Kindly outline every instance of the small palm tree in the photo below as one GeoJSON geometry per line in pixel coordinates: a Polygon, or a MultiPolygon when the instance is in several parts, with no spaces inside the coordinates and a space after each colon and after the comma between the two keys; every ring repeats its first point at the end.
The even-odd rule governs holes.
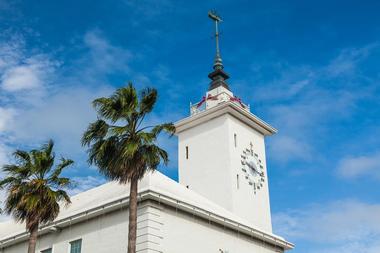
{"type": "Polygon", "coordinates": [[[161,162],[168,164],[168,153],[155,144],[159,134],[163,131],[173,134],[175,130],[173,123],[168,123],[152,126],[144,126],[143,122],[146,116],[152,111],[157,99],[157,90],[148,88],[142,90],[139,95],[131,83],[126,87],[120,88],[110,97],[99,98],[93,101],[93,105],[98,114],[98,120],[91,124],[83,135],[82,140],[82,145],[89,147],[89,163],[98,166],[101,173],[111,180],[115,180],[122,184],[130,182],[129,215],[128,253],[136,253],[137,205],[137,199],[138,181],[143,178],[144,174],[148,171],[152,171],[156,170],[161,162]]]}
{"type": "Polygon", "coordinates": [[[51,139],[47,144],[43,145],[41,149],[28,152],[20,150],[16,150],[13,154],[17,163],[3,166],[3,170],[6,174],[5,178],[0,181],[0,187],[6,189],[6,196],[4,212],[13,216],[17,222],[26,222],[26,227],[30,234],[28,248],[28,253],[35,253],[35,250],[39,225],[51,222],[58,216],[60,209],[59,203],[62,201],[66,204],[70,204],[70,198],[64,189],[70,185],[70,178],[61,177],[62,170],[74,163],[72,160],[61,158],[60,163],[53,168],[55,157],[53,150],[54,144],[51,139]]]}

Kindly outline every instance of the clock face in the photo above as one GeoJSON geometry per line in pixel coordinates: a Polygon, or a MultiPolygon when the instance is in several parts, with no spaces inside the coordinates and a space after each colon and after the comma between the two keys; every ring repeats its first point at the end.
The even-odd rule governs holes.
{"type": "Polygon", "coordinates": [[[264,168],[258,156],[253,150],[251,144],[251,148],[248,149],[248,148],[244,150],[242,155],[241,156],[242,171],[243,171],[248,182],[252,187],[253,187],[255,195],[257,190],[259,190],[263,187],[265,180],[264,168]]]}

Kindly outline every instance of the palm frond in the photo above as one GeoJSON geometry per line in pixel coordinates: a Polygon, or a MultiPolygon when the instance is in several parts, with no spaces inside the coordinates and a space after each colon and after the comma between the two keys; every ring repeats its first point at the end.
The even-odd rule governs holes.
{"type": "Polygon", "coordinates": [[[100,119],[96,121],[92,123],[91,123],[85,132],[82,137],[81,142],[83,146],[87,146],[90,145],[91,142],[95,141],[100,140],[106,137],[107,134],[110,127],[106,122],[106,121],[100,119]]]}
{"type": "Polygon", "coordinates": [[[69,159],[61,158],[61,162],[58,164],[49,177],[49,180],[53,183],[57,184],[59,186],[66,186],[69,182],[69,180],[62,180],[62,178],[59,178],[63,170],[64,169],[70,166],[74,163],[74,161],[69,159]]]}
{"type": "Polygon", "coordinates": [[[144,120],[146,115],[152,112],[157,99],[157,90],[149,88],[143,89],[138,96],[136,90],[130,82],[128,86],[118,89],[109,97],[101,98],[94,100],[93,104],[101,120],[109,122],[106,129],[98,126],[99,122],[92,123],[84,133],[82,139],[82,145],[89,146],[88,153],[88,162],[97,166],[103,175],[112,180],[116,180],[122,183],[128,182],[133,178],[142,178],[146,171],[151,170],[156,170],[161,163],[168,164],[168,153],[156,145],[157,138],[163,132],[167,132],[172,136],[176,130],[172,123],[168,123],[140,128],[144,120]]]}
{"type": "Polygon", "coordinates": [[[27,230],[42,223],[53,221],[57,216],[59,212],[59,201],[69,199],[63,188],[70,184],[70,180],[64,177],[60,177],[62,170],[72,164],[72,160],[62,158],[61,161],[52,172],[50,172],[54,164],[55,155],[53,151],[54,143],[51,139],[39,149],[35,149],[28,152],[19,150],[14,153],[17,158],[17,164],[11,164],[3,166],[5,174],[5,178],[0,181],[0,187],[5,188],[6,196],[4,203],[4,211],[13,216],[17,221],[26,222],[27,230]]]}
{"type": "Polygon", "coordinates": [[[146,88],[141,91],[139,105],[139,114],[143,115],[144,114],[150,113],[153,109],[157,99],[158,94],[156,89],[148,88],[146,88]]]}
{"type": "Polygon", "coordinates": [[[158,136],[163,130],[171,136],[173,136],[175,132],[175,127],[173,123],[165,123],[156,126],[152,128],[151,132],[154,136],[158,136]]]}
{"type": "Polygon", "coordinates": [[[28,152],[21,150],[16,150],[13,154],[13,155],[18,162],[23,164],[27,164],[31,162],[30,154],[28,152]]]}

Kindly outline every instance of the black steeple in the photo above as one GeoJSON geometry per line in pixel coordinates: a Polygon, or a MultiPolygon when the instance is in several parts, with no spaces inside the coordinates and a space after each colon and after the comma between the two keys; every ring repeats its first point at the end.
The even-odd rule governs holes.
{"type": "Polygon", "coordinates": [[[215,13],[217,12],[210,11],[209,10],[208,15],[214,22],[215,20],[215,29],[216,49],[216,53],[213,67],[214,71],[209,74],[208,77],[212,80],[210,83],[209,90],[211,90],[220,86],[221,86],[229,90],[230,90],[228,85],[225,80],[229,79],[229,75],[223,70],[223,65],[220,53],[219,44],[219,37],[218,24],[223,20],[215,13]]]}

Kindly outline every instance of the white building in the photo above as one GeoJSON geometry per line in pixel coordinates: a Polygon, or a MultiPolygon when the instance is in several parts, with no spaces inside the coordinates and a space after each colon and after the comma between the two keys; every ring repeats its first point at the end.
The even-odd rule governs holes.
{"type": "MultiPolygon", "coordinates": [[[[258,253],[281,252],[293,248],[293,244],[272,233],[268,183],[264,137],[276,133],[275,129],[250,112],[250,108],[233,95],[226,81],[228,75],[224,72],[220,55],[217,49],[213,73],[208,74],[212,81],[210,87],[201,102],[191,106],[190,116],[176,123],[178,140],[179,172],[179,183],[158,172],[147,175],[139,184],[139,196],[137,252],[190,253],[198,252],[211,253],[258,253]]],[[[63,208],[56,221],[40,228],[36,252],[71,253],[126,253],[128,233],[128,206],[129,186],[110,182],[72,197],[72,204],[67,208],[63,208]]],[[[22,253],[27,251],[27,233],[24,225],[10,222],[0,223],[0,253],[22,253]]]]}

